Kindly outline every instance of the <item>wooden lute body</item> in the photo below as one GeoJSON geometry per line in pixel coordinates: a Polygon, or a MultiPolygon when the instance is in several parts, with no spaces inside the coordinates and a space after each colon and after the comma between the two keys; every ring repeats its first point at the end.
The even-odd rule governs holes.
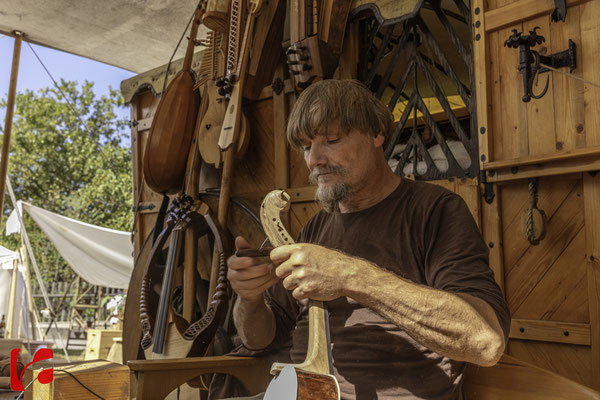
{"type": "Polygon", "coordinates": [[[144,180],[154,192],[175,194],[181,190],[185,173],[188,152],[193,138],[199,104],[199,97],[194,88],[194,81],[191,69],[193,54],[197,32],[204,10],[206,0],[201,0],[196,11],[182,69],[168,86],[160,101],[151,125],[143,161],[144,180]]]}
{"type": "MultiPolygon", "coordinates": [[[[295,368],[297,383],[297,392],[296,399],[301,400],[317,399],[324,400],[340,400],[340,392],[337,380],[332,374],[330,347],[328,335],[328,324],[325,307],[322,301],[309,300],[309,328],[308,347],[306,359],[300,364],[291,364],[295,368]]],[[[285,229],[280,217],[281,212],[289,208],[290,204],[288,194],[280,190],[274,190],[266,196],[261,206],[260,215],[264,230],[272,245],[276,247],[296,243],[285,229]]],[[[274,363],[271,369],[272,374],[280,372],[288,364],[274,363]]],[[[278,384],[276,377],[270,386],[278,384]]]]}

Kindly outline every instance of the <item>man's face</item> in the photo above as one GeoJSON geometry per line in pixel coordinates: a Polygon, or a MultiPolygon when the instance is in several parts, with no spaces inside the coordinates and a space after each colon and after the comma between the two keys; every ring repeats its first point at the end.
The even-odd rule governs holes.
{"type": "Polygon", "coordinates": [[[382,135],[374,136],[353,130],[347,133],[342,131],[335,125],[331,125],[324,129],[312,139],[306,139],[303,143],[304,159],[310,171],[309,179],[312,183],[318,185],[316,194],[317,200],[323,204],[327,211],[336,210],[339,202],[344,202],[360,191],[374,171],[381,151],[380,147],[384,140],[382,135]]]}

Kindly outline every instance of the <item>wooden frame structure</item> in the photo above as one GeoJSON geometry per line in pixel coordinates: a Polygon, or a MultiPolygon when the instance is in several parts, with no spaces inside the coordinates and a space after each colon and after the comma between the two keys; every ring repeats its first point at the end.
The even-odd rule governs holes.
{"type": "MultiPolygon", "coordinates": [[[[471,0],[469,12],[471,42],[464,47],[472,54],[472,103],[477,116],[471,120],[470,132],[477,154],[474,170],[469,173],[430,176],[433,182],[457,193],[466,201],[490,250],[490,265],[507,299],[513,318],[506,358],[497,366],[485,371],[471,371],[466,380],[465,398],[500,399],[508,393],[501,387],[518,371],[529,371],[534,376],[561,376],[560,383],[589,398],[599,398],[595,390],[600,390],[600,174],[600,118],[597,110],[600,103],[600,90],[563,74],[551,73],[549,92],[544,98],[527,103],[521,102],[522,86],[518,65],[518,51],[502,46],[513,29],[525,31],[539,25],[547,40],[545,46],[548,53],[562,50],[569,38],[578,45],[576,76],[591,82],[600,82],[600,55],[595,38],[599,37],[600,0],[568,0],[566,22],[549,22],[555,3],[550,0],[471,0]],[[539,178],[539,207],[547,213],[546,238],[536,246],[529,244],[524,233],[524,217],[529,207],[528,178],[539,178]],[[488,390],[481,392],[481,381],[489,383],[488,390]]],[[[232,198],[256,214],[263,196],[274,188],[283,189],[290,195],[292,204],[286,220],[291,234],[296,235],[304,223],[319,210],[301,155],[288,148],[285,138],[286,117],[295,100],[294,84],[284,64],[282,54],[278,54],[275,72],[270,82],[242,105],[252,132],[246,156],[237,162],[231,188],[232,198]]],[[[165,70],[160,68],[123,82],[122,91],[131,105],[134,191],[138,213],[134,230],[135,254],[139,253],[155,222],[162,197],[144,186],[141,172],[142,156],[147,134],[157,105],[157,82],[162,82],[165,70]]],[[[357,78],[362,63],[360,48],[360,24],[370,17],[397,22],[402,20],[391,2],[363,1],[355,0],[338,68],[334,77],[357,78]]],[[[257,247],[264,238],[264,234],[250,227],[248,213],[232,210],[226,227],[235,235],[245,233],[257,247]]],[[[201,190],[208,191],[218,185],[218,170],[205,166],[201,190]]],[[[133,361],[130,367],[146,380],[154,368],[150,362],[133,361]]],[[[545,398],[542,393],[515,390],[510,394],[515,398],[545,398]]],[[[423,2],[406,2],[403,12],[415,16],[423,2]]],[[[575,398],[558,391],[555,398],[575,398]]],[[[166,361],[155,370],[170,369],[166,361]]],[[[200,54],[191,68],[199,69],[200,54]]],[[[218,359],[205,361],[220,366],[218,359]]],[[[401,33],[388,29],[391,37],[401,33]]],[[[290,44],[283,35],[284,48],[290,44]]],[[[185,361],[193,369],[193,361],[185,361]]]]}

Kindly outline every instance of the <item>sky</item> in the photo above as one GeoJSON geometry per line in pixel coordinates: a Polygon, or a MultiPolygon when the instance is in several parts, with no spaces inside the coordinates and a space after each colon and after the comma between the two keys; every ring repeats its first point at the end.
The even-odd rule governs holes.
{"type": "MultiPolygon", "coordinates": [[[[95,83],[93,89],[97,97],[107,94],[110,86],[114,89],[119,89],[121,81],[136,75],[135,73],[99,62],[56,50],[32,44],[33,48],[56,81],[60,83],[60,78],[81,83],[87,80],[95,83]]],[[[21,48],[20,62],[17,85],[17,92],[23,92],[27,89],[35,91],[45,87],[53,87],[53,82],[36,57],[27,43],[23,41],[21,48]]],[[[14,46],[14,41],[12,37],[0,35],[0,98],[6,98],[8,94],[14,46]]],[[[129,108],[116,110],[119,117],[129,118],[129,108]]],[[[0,124],[4,127],[5,111],[3,108],[0,112],[0,124]]]]}

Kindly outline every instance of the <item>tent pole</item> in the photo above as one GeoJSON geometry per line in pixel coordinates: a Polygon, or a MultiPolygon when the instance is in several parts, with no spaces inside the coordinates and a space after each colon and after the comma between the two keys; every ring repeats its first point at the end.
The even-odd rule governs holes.
{"type": "Polygon", "coordinates": [[[17,280],[19,271],[18,272],[17,260],[13,260],[13,271],[11,279],[10,293],[8,311],[8,315],[6,323],[6,337],[10,339],[13,338],[14,320],[16,297],[17,280]]]}
{"type": "MultiPolygon", "coordinates": [[[[45,304],[53,317],[55,313],[49,298],[44,284],[29,240],[21,211],[18,206],[10,180],[7,175],[4,180],[8,189],[10,197],[17,214],[22,231],[22,235],[36,274],[36,277],[44,298],[45,304]]],[[[68,362],[70,362],[70,360],[66,347],[56,323],[57,335],[60,340],[63,351],[68,362]]]]}
{"type": "Polygon", "coordinates": [[[11,73],[7,103],[4,129],[2,150],[0,162],[0,224],[1,224],[4,200],[5,189],[6,189],[5,185],[7,173],[8,160],[14,108],[15,102],[17,81],[20,57],[23,33],[15,30],[15,38],[11,73]]]}
{"type": "Polygon", "coordinates": [[[21,241],[22,243],[19,252],[24,268],[24,274],[25,284],[28,295],[28,310],[30,317],[31,325],[32,323],[31,330],[32,338],[35,339],[36,337],[36,329],[40,340],[43,340],[44,337],[39,326],[39,322],[37,316],[37,311],[35,306],[31,284],[31,275],[26,251],[25,244],[21,236],[21,241]]]}

